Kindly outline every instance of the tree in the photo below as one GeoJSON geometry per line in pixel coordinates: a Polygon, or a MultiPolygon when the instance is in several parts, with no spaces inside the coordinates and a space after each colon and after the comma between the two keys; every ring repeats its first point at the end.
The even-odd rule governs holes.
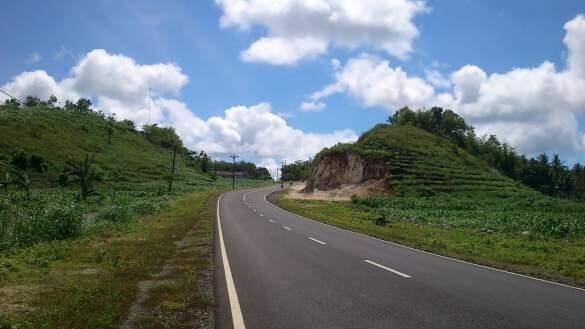
{"type": "Polygon", "coordinates": [[[123,120],[117,124],[123,129],[125,129],[129,131],[134,132],[136,131],[136,127],[134,122],[131,120],[126,120],[123,120]]]}
{"type": "Polygon", "coordinates": [[[35,96],[26,96],[24,103],[25,106],[30,107],[35,107],[41,105],[41,102],[39,98],[35,96]]]}
{"type": "Polygon", "coordinates": [[[94,193],[94,184],[102,180],[102,176],[101,174],[94,164],[95,157],[93,154],[90,158],[89,154],[86,154],[85,159],[80,161],[67,161],[63,173],[67,178],[68,183],[72,177],[75,181],[79,182],[81,190],[81,199],[86,200],[88,196],[94,193]]]}
{"type": "Polygon", "coordinates": [[[48,106],[53,107],[54,107],[56,103],[57,105],[58,99],[55,97],[57,96],[51,95],[48,100],[47,103],[48,106]]]}
{"type": "Polygon", "coordinates": [[[5,99],[4,106],[11,108],[15,108],[16,109],[20,108],[21,104],[18,100],[11,98],[6,100],[5,99]]]}
{"type": "Polygon", "coordinates": [[[30,154],[25,151],[21,150],[17,150],[12,153],[12,159],[11,164],[19,170],[23,171],[27,171],[28,169],[32,169],[40,173],[45,172],[48,168],[46,161],[42,156],[35,154],[30,154]]]}
{"type": "Polygon", "coordinates": [[[414,111],[413,111],[408,107],[403,107],[394,113],[391,120],[387,120],[390,122],[394,125],[414,124],[415,122],[416,115],[414,111]]]}
{"type": "Polygon", "coordinates": [[[91,112],[91,108],[92,104],[90,100],[88,100],[90,99],[80,98],[75,105],[75,107],[76,111],[83,112],[91,112]]]}
{"type": "Polygon", "coordinates": [[[174,146],[182,147],[182,142],[180,138],[176,133],[175,129],[171,127],[160,127],[156,124],[151,125],[143,125],[143,131],[147,139],[156,145],[159,145],[168,149],[176,147],[174,146]]]}
{"type": "Polygon", "coordinates": [[[204,151],[201,151],[201,153],[199,155],[200,168],[202,172],[206,173],[209,172],[210,168],[211,159],[210,158],[204,151]]]}

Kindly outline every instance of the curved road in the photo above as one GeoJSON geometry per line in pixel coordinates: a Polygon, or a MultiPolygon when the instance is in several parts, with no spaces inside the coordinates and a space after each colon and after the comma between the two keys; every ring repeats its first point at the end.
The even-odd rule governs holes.
{"type": "Polygon", "coordinates": [[[261,189],[235,191],[224,194],[218,203],[218,228],[216,260],[217,328],[256,329],[267,328],[452,328],[585,328],[585,290],[538,280],[442,257],[331,227],[287,212],[267,202],[266,195],[280,188],[275,186],[261,189]]]}

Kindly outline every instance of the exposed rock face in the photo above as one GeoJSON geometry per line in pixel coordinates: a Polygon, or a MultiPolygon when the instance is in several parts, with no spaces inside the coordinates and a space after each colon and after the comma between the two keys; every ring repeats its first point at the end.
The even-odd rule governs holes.
{"type": "Polygon", "coordinates": [[[323,191],[328,191],[351,185],[355,186],[358,195],[373,193],[383,193],[389,190],[388,178],[390,173],[387,166],[383,160],[367,160],[357,153],[353,152],[346,152],[344,153],[327,155],[322,158],[313,170],[311,175],[303,192],[308,193],[318,190],[323,191]]]}

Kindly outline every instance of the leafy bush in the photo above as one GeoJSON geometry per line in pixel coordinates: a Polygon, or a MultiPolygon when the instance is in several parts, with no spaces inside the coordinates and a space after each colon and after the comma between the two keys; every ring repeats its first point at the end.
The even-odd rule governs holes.
{"type": "Polygon", "coordinates": [[[30,194],[30,200],[24,193],[14,192],[7,197],[7,202],[0,210],[0,250],[31,245],[41,241],[60,240],[75,236],[81,233],[83,218],[83,209],[77,201],[74,193],[50,193],[34,192],[30,194]]]}

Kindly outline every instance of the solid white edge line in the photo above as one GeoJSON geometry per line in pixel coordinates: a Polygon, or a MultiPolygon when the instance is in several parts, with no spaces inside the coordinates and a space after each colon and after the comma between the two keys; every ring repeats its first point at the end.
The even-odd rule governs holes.
{"type": "Polygon", "coordinates": [[[283,228],[289,231],[292,231],[292,229],[288,227],[284,226],[283,227],[283,228]]]}
{"type": "Polygon", "coordinates": [[[228,259],[222,231],[220,216],[220,201],[223,195],[220,195],[217,202],[217,216],[218,230],[222,260],[224,267],[224,271],[226,279],[227,290],[228,294],[232,317],[233,325],[234,329],[245,329],[244,321],[239,302],[228,259]]]}
{"type": "Polygon", "coordinates": [[[277,191],[273,191],[264,195],[264,200],[270,205],[275,208],[290,214],[294,216],[326,226],[360,236],[376,240],[388,244],[404,248],[449,260],[461,263],[495,271],[511,275],[534,280],[550,284],[582,291],[585,292],[584,288],[577,287],[557,282],[555,282],[526,275],[512,272],[505,270],[487,266],[470,262],[449,257],[418,249],[397,243],[381,239],[341,228],[325,223],[314,220],[291,212],[275,205],[266,199],[267,195],[277,191]]]}
{"type": "Polygon", "coordinates": [[[308,237],[308,239],[323,245],[326,245],[326,243],[317,239],[310,237],[308,237]]]}
{"type": "Polygon", "coordinates": [[[374,262],[366,259],[365,262],[380,268],[393,273],[397,275],[401,276],[405,278],[411,278],[411,276],[385,266],[374,262]]]}

